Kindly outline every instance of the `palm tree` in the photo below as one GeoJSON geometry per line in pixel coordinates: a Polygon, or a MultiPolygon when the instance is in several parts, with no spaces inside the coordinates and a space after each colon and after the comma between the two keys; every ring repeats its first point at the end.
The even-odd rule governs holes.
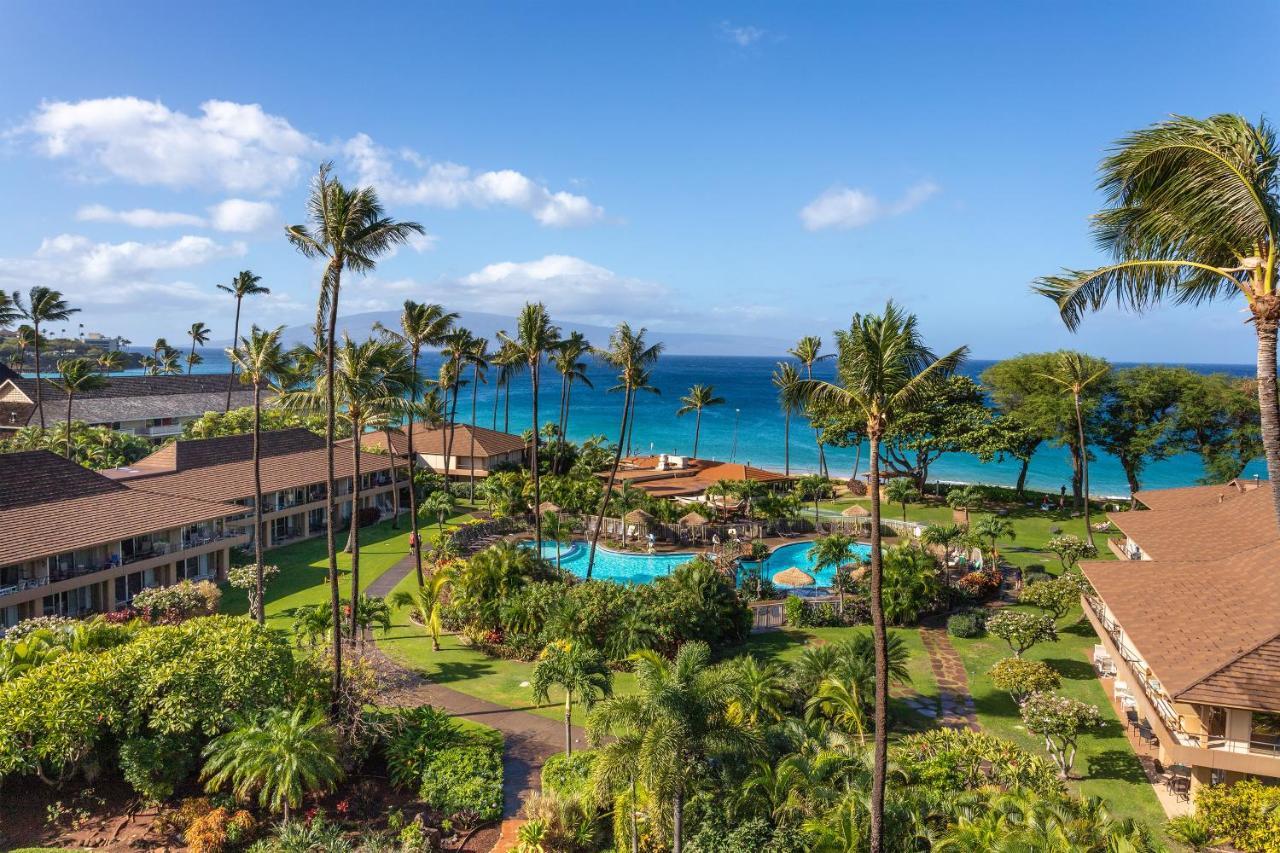
{"type": "MultiPolygon", "coordinates": [[[[832,534],[816,540],[809,550],[809,556],[814,562],[814,567],[819,570],[828,569],[837,570],[853,561],[857,540],[855,536],[842,534],[832,534]]],[[[839,613],[844,614],[844,584],[837,584],[839,599],[839,613]]]]}
{"type": "Polygon", "coordinates": [[[1055,301],[1068,328],[1076,328],[1086,312],[1099,309],[1109,301],[1138,310],[1166,301],[1194,304],[1242,295],[1249,310],[1256,338],[1257,383],[1263,439],[1276,515],[1280,519],[1280,399],[1277,394],[1277,329],[1280,325],[1280,295],[1277,291],[1280,258],[1276,232],[1280,219],[1280,183],[1275,132],[1265,120],[1254,124],[1239,115],[1221,114],[1202,119],[1178,116],[1124,137],[1100,166],[1100,185],[1110,205],[1093,219],[1094,240],[1111,252],[1116,262],[1091,270],[1064,270],[1062,274],[1038,279],[1032,288],[1055,301]]]}
{"type": "Polygon", "coordinates": [[[75,394],[102,388],[107,384],[104,378],[96,372],[93,362],[86,358],[74,358],[59,361],[57,365],[59,377],[55,382],[67,396],[66,423],[66,458],[72,459],[72,402],[75,394]]]}
{"type": "Polygon", "coordinates": [[[46,428],[46,417],[42,406],[41,347],[40,327],[42,323],[67,320],[81,309],[69,307],[61,292],[44,286],[37,285],[30,288],[25,307],[20,293],[15,291],[10,299],[20,316],[31,321],[32,329],[31,345],[34,353],[35,367],[35,406],[39,413],[39,423],[41,431],[46,428]]]}
{"type": "Polygon", "coordinates": [[[881,510],[879,490],[879,444],[891,422],[918,402],[924,393],[959,366],[968,349],[962,347],[938,359],[924,344],[918,332],[916,319],[889,301],[882,314],[854,315],[849,330],[838,333],[838,384],[808,379],[803,386],[806,399],[831,402],[865,422],[871,472],[870,507],[871,547],[870,564],[871,584],[870,605],[875,649],[874,770],[871,801],[870,837],[872,853],[882,853],[884,846],[884,799],[887,770],[888,642],[883,607],[883,568],[881,546],[881,510]]]}
{"type": "Polygon", "coordinates": [[[583,384],[590,389],[594,387],[587,374],[587,367],[582,358],[592,351],[592,347],[581,332],[575,331],[561,341],[551,358],[551,362],[561,376],[561,394],[558,424],[558,439],[553,466],[553,470],[558,472],[563,448],[566,440],[570,409],[572,387],[575,382],[583,384]]]}
{"type": "Polygon", "coordinates": [[[1109,374],[1110,366],[1104,362],[1100,365],[1077,352],[1066,351],[1061,353],[1057,372],[1053,374],[1037,374],[1061,387],[1071,395],[1075,414],[1081,468],[1083,509],[1086,538],[1089,545],[1094,546],[1093,530],[1090,524],[1090,503],[1088,473],[1088,454],[1081,401],[1083,392],[1109,374]]]}
{"type": "Polygon", "coordinates": [[[260,625],[265,624],[263,578],[263,499],[261,477],[261,396],[263,388],[288,368],[289,361],[281,346],[282,326],[272,330],[264,330],[252,325],[249,336],[240,340],[237,346],[226,350],[234,371],[238,368],[241,382],[253,387],[253,422],[254,520],[255,580],[257,611],[254,616],[260,625]]]}
{"type": "Polygon", "coordinates": [[[336,329],[343,270],[366,274],[375,268],[378,258],[425,230],[418,223],[398,222],[386,217],[374,189],[367,187],[348,189],[330,175],[332,163],[325,163],[319,169],[307,202],[309,224],[289,226],[286,230],[287,239],[304,257],[325,259],[318,300],[316,329],[318,338],[324,337],[325,378],[327,521],[326,539],[331,602],[334,619],[334,662],[332,695],[336,698],[341,692],[341,619],[335,526],[337,507],[334,491],[335,470],[336,392],[334,379],[336,350],[336,329]]]}
{"type": "MultiPolygon", "coordinates": [[[[538,415],[540,372],[543,359],[556,348],[560,340],[558,327],[553,325],[544,305],[540,303],[526,303],[516,322],[516,333],[513,338],[500,332],[500,340],[513,346],[513,351],[526,365],[530,374],[532,397],[531,427],[532,431],[531,472],[534,489],[534,507],[541,505],[541,476],[539,468],[539,447],[540,443],[538,415]]],[[[535,513],[535,539],[541,543],[541,517],[535,513]]]]}
{"type": "Polygon", "coordinates": [[[992,558],[992,569],[999,570],[999,560],[998,539],[1016,539],[1016,528],[1008,519],[993,515],[988,515],[979,519],[972,529],[972,534],[981,542],[990,541],[989,551],[992,558]]]}
{"type": "Polygon", "coordinates": [[[96,365],[99,371],[106,374],[109,374],[123,369],[123,356],[121,352],[117,350],[110,350],[101,353],[96,360],[96,365]]]}
{"type": "Polygon", "coordinates": [[[802,402],[799,395],[800,381],[799,373],[790,362],[778,362],[772,376],[772,383],[778,390],[779,403],[784,413],[784,470],[786,476],[790,477],[789,440],[791,416],[802,407],[802,402]]]}
{"type": "MultiPolygon", "coordinates": [[[[807,336],[800,339],[794,347],[788,350],[789,354],[796,358],[805,368],[806,380],[812,381],[813,367],[815,363],[831,358],[833,354],[821,354],[822,340],[817,336],[807,336]]],[[[817,444],[819,456],[819,473],[824,476],[828,475],[823,444],[822,444],[820,431],[815,427],[815,439],[817,444]]]]}
{"type": "Polygon", "coordinates": [[[807,496],[813,503],[815,532],[819,532],[820,502],[829,486],[829,481],[826,476],[819,474],[811,474],[800,477],[796,482],[796,494],[803,499],[807,496]]]}
{"type": "Polygon", "coordinates": [[[907,521],[908,504],[921,498],[921,494],[909,477],[894,477],[885,486],[885,497],[889,502],[899,504],[902,509],[902,521],[907,521]]]}
{"type": "Polygon", "coordinates": [[[845,733],[856,736],[860,743],[865,743],[866,721],[862,702],[856,681],[829,676],[820,683],[817,690],[806,702],[806,713],[811,718],[817,715],[822,715],[830,719],[832,723],[845,733]]]}
{"type": "MultiPolygon", "coordinates": [[[[260,284],[262,278],[245,269],[236,275],[230,285],[218,284],[217,288],[234,296],[236,305],[232,339],[233,343],[239,340],[239,326],[242,302],[245,296],[270,294],[270,289],[260,284]]],[[[228,379],[224,412],[229,411],[233,384],[235,379],[235,369],[234,364],[228,379]]]]}
{"type": "Polygon", "coordinates": [[[726,402],[723,398],[714,395],[714,386],[709,385],[695,384],[690,388],[688,393],[679,400],[683,404],[676,412],[677,416],[681,416],[691,413],[695,413],[695,431],[692,456],[697,458],[700,430],[700,424],[703,410],[708,407],[722,405],[726,402]]]}
{"type": "Polygon", "coordinates": [[[444,539],[444,524],[449,515],[454,511],[455,506],[453,496],[446,487],[433,491],[424,498],[420,510],[425,515],[435,517],[438,525],[439,538],[444,539]]]}
{"type": "Polygon", "coordinates": [[[445,400],[448,410],[447,424],[448,428],[444,438],[444,475],[447,483],[452,462],[453,445],[456,428],[456,413],[461,387],[468,383],[463,377],[464,367],[468,363],[468,354],[474,346],[475,338],[471,331],[462,327],[456,327],[446,336],[441,353],[444,359],[439,368],[437,385],[445,395],[445,400]]]}
{"type": "Polygon", "coordinates": [[[323,716],[303,704],[291,709],[271,709],[257,722],[246,723],[214,739],[204,750],[205,764],[202,773],[208,791],[213,792],[230,785],[236,797],[246,800],[257,791],[259,804],[273,811],[282,811],[284,821],[288,822],[291,809],[297,808],[307,794],[332,790],[344,774],[338,760],[339,740],[323,716]]]}
{"type": "Polygon", "coordinates": [[[4,329],[10,326],[18,319],[23,316],[18,304],[18,294],[16,291],[11,295],[4,291],[0,290],[0,329],[4,329]]]}
{"type": "MultiPolygon", "coordinates": [[[[35,343],[35,334],[32,326],[24,324],[18,326],[15,331],[14,342],[16,347],[13,364],[17,370],[21,371],[25,362],[25,356],[26,350],[33,347],[35,343]]],[[[18,295],[16,291],[13,295],[15,306],[18,295]]]]}
{"type": "Polygon", "coordinates": [[[405,407],[411,526],[411,538],[419,544],[414,550],[415,570],[419,588],[424,585],[417,513],[417,497],[414,477],[416,462],[413,433],[418,406],[418,397],[420,382],[418,363],[423,347],[441,347],[458,317],[457,313],[447,312],[438,304],[421,304],[407,299],[403,306],[399,331],[389,329],[375,321],[374,330],[382,333],[387,339],[398,343],[407,350],[411,372],[409,405],[405,407]]]}
{"type": "Polygon", "coordinates": [[[572,756],[572,736],[571,715],[575,692],[586,704],[589,710],[601,699],[612,695],[612,672],[606,665],[602,655],[588,646],[567,640],[559,640],[547,645],[539,656],[530,679],[535,701],[545,703],[549,701],[549,691],[552,686],[559,686],[565,693],[564,719],[566,756],[572,756]]]}
{"type": "Polygon", "coordinates": [[[471,426],[469,444],[469,498],[474,502],[476,489],[475,480],[475,444],[477,421],[478,385],[486,382],[486,371],[489,365],[488,338],[474,338],[466,354],[466,359],[472,368],[472,389],[471,426]]]}
{"type": "Polygon", "coordinates": [[[649,345],[645,342],[646,329],[642,328],[636,333],[627,323],[621,323],[610,336],[609,349],[596,351],[597,357],[608,365],[617,369],[619,384],[609,391],[623,390],[623,406],[619,435],[609,476],[601,501],[591,540],[586,579],[591,577],[599,537],[603,524],[604,515],[613,490],[624,444],[627,437],[631,403],[638,387],[648,387],[646,368],[656,362],[663,349],[661,342],[649,345]]]}
{"type": "Polygon", "coordinates": [[[932,524],[925,527],[920,536],[920,542],[924,545],[940,546],[943,550],[943,565],[949,569],[953,548],[963,542],[967,533],[966,528],[954,523],[952,524],[932,524]]]}
{"type": "Polygon", "coordinates": [[[618,738],[601,747],[601,761],[612,767],[624,759],[633,761],[637,778],[657,800],[670,802],[673,816],[673,853],[683,853],[684,803],[699,769],[713,759],[751,759],[761,750],[760,736],[730,711],[740,691],[732,669],[710,666],[710,648],[700,641],[683,644],[671,662],[649,650],[633,654],[637,691],[633,694],[605,699],[588,714],[587,727],[594,741],[616,734],[618,738]]]}
{"type": "Polygon", "coordinates": [[[556,569],[561,568],[561,557],[562,545],[571,540],[573,529],[572,524],[564,519],[560,513],[549,511],[543,514],[543,528],[544,536],[547,536],[556,543],[556,569]]]}
{"type": "Polygon", "coordinates": [[[762,720],[770,723],[782,720],[791,697],[779,666],[774,663],[761,664],[754,656],[746,655],[736,661],[736,673],[739,694],[734,701],[740,716],[754,727],[759,727],[762,720]]]}
{"type": "Polygon", "coordinates": [[[445,565],[436,568],[424,584],[411,594],[403,590],[393,594],[389,602],[398,608],[408,606],[413,608],[423,626],[431,635],[433,651],[440,651],[439,638],[443,630],[442,613],[444,595],[452,580],[452,573],[445,565]]]}
{"type": "MultiPolygon", "coordinates": [[[[524,369],[524,363],[516,347],[506,342],[506,331],[498,331],[499,349],[492,358],[491,363],[498,368],[497,390],[502,391],[503,403],[503,432],[510,432],[510,382],[524,369]]],[[[495,392],[493,428],[497,430],[497,412],[498,400],[495,392]]]]}
{"type": "Polygon", "coordinates": [[[190,374],[193,367],[202,360],[195,350],[198,345],[203,345],[207,343],[210,337],[210,331],[204,322],[197,322],[192,324],[187,333],[192,341],[190,350],[187,359],[188,366],[187,373],[190,374]]]}

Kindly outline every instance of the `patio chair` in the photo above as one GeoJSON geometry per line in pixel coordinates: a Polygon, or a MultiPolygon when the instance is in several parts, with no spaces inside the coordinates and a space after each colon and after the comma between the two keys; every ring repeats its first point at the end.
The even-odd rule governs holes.
{"type": "Polygon", "coordinates": [[[1128,728],[1137,729],[1139,722],[1138,714],[1137,714],[1136,709],[1128,709],[1125,713],[1128,728]]]}

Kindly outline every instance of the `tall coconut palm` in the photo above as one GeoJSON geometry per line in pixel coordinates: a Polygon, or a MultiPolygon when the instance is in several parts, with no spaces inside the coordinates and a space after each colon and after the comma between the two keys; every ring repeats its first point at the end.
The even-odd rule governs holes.
{"type": "MultiPolygon", "coordinates": [[[[16,347],[13,364],[20,373],[25,363],[26,351],[34,347],[35,341],[35,333],[32,326],[24,324],[18,326],[15,331],[14,342],[16,347]]],[[[18,295],[15,291],[14,295],[15,301],[18,295]]]]}
{"type": "Polygon", "coordinates": [[[623,392],[623,402],[621,424],[609,477],[602,497],[591,540],[586,578],[590,580],[599,537],[603,524],[604,515],[611,497],[622,452],[627,436],[631,405],[637,388],[647,385],[647,368],[658,360],[664,346],[660,343],[647,344],[645,340],[646,328],[635,331],[626,323],[621,323],[611,335],[609,349],[596,351],[597,357],[606,364],[618,370],[618,385],[609,390],[623,392]]]}
{"type": "MultiPolygon", "coordinates": [[[[806,380],[813,380],[813,366],[818,362],[832,358],[834,354],[821,354],[822,340],[817,336],[807,336],[800,339],[794,348],[788,349],[788,353],[797,359],[805,369],[806,380]]],[[[815,427],[814,433],[819,457],[819,473],[824,476],[828,476],[824,449],[819,430],[815,427]]]]}
{"type": "Polygon", "coordinates": [[[1239,296],[1244,298],[1256,335],[1256,372],[1263,440],[1276,516],[1280,520],[1280,400],[1277,393],[1277,330],[1280,326],[1279,255],[1276,232],[1280,225],[1280,175],[1277,171],[1277,144],[1274,129],[1265,120],[1254,124],[1239,115],[1221,114],[1202,119],[1177,116],[1122,138],[1100,166],[1100,185],[1109,205],[1092,219],[1095,241],[1112,254],[1115,262],[1092,270],[1064,270],[1062,274],[1038,279],[1032,288],[1056,302],[1066,326],[1076,329],[1086,312],[1099,309],[1109,302],[1139,311],[1161,302],[1196,304],[1239,296]]]}
{"type": "MultiPolygon", "coordinates": [[[[879,484],[879,444],[886,430],[901,413],[909,411],[936,382],[942,380],[960,364],[968,351],[964,346],[938,359],[925,345],[918,331],[916,318],[889,301],[882,314],[854,315],[849,330],[837,333],[838,354],[837,367],[838,383],[806,379],[802,387],[807,400],[829,402],[846,410],[864,422],[870,448],[871,484],[879,484]]],[[[879,488],[870,488],[871,508],[870,602],[875,650],[875,703],[873,719],[875,734],[870,835],[872,853],[882,853],[884,846],[884,801],[887,770],[888,645],[883,603],[883,557],[881,549],[881,510],[879,488]]]]}
{"type": "Polygon", "coordinates": [[[344,775],[339,760],[339,739],[322,715],[302,704],[292,710],[278,709],[270,711],[259,721],[244,724],[214,739],[204,750],[205,764],[201,775],[211,793],[230,785],[237,798],[248,800],[256,791],[260,805],[272,811],[282,811],[285,823],[289,820],[290,810],[298,807],[307,794],[331,790],[344,775]]]}
{"type": "MultiPolygon", "coordinates": [[[[541,478],[539,459],[539,401],[540,373],[543,359],[554,351],[560,340],[559,328],[552,324],[550,317],[542,303],[527,303],[517,318],[514,337],[499,333],[501,342],[510,343],[529,371],[532,397],[531,408],[531,473],[534,490],[534,507],[541,504],[541,478]]],[[[534,516],[536,541],[541,541],[541,517],[535,512],[534,516]]]]}
{"type": "MultiPolygon", "coordinates": [[[[842,534],[832,534],[819,539],[810,547],[809,554],[817,570],[830,569],[834,572],[854,561],[854,557],[857,540],[855,536],[842,534]]],[[[845,584],[836,584],[839,597],[839,612],[843,614],[845,584]]]]}
{"type": "Polygon", "coordinates": [[[11,298],[20,316],[32,322],[32,346],[35,364],[35,406],[39,413],[39,424],[42,431],[46,428],[45,414],[42,406],[41,341],[40,328],[42,323],[67,320],[81,309],[69,307],[61,292],[44,286],[37,285],[30,288],[25,306],[22,300],[21,294],[15,291],[11,298]]]}
{"type": "Polygon", "coordinates": [[[200,362],[200,356],[195,352],[198,345],[202,346],[207,343],[210,337],[210,331],[206,324],[202,322],[197,322],[192,324],[187,333],[191,340],[191,347],[187,359],[187,373],[190,374],[193,367],[200,362]]]}
{"type": "Polygon", "coordinates": [[[105,379],[96,371],[94,363],[86,358],[61,359],[57,365],[59,377],[55,382],[67,396],[66,420],[66,443],[65,454],[68,459],[72,459],[72,403],[76,394],[101,388],[106,385],[105,379]]]}
{"type": "MultiPolygon", "coordinates": [[[[352,438],[351,514],[348,539],[345,550],[351,554],[351,601],[359,600],[360,546],[359,528],[360,522],[362,436],[373,420],[394,405],[399,393],[397,374],[406,369],[403,350],[394,343],[381,339],[372,339],[357,343],[345,335],[335,357],[333,398],[349,420],[352,438]]],[[[314,389],[295,391],[282,400],[286,408],[314,411],[323,411],[329,398],[328,377],[320,377],[314,389]]],[[[352,607],[350,617],[351,637],[358,637],[357,608],[352,607]]]]}
{"type": "Polygon", "coordinates": [[[1053,374],[1037,374],[1058,385],[1071,395],[1076,422],[1081,470],[1084,521],[1087,542],[1092,547],[1094,543],[1093,531],[1090,525],[1090,509],[1088,467],[1088,447],[1086,441],[1081,397],[1086,390],[1104,380],[1110,372],[1110,366],[1104,362],[1100,365],[1096,361],[1073,351],[1064,351],[1060,356],[1058,368],[1053,374]]]}
{"type": "Polygon", "coordinates": [[[683,853],[684,805],[698,771],[714,760],[750,760],[762,750],[758,733],[732,709],[741,692],[734,669],[710,665],[710,648],[703,642],[691,642],[681,646],[672,662],[649,650],[633,653],[637,690],[634,694],[605,698],[587,715],[588,730],[594,741],[613,735],[618,737],[600,748],[605,767],[617,767],[614,753],[625,750],[634,764],[639,780],[656,799],[671,804],[673,821],[672,853],[683,853]]]}
{"type": "Polygon", "coordinates": [[[697,458],[702,412],[706,408],[725,404],[724,398],[715,396],[713,385],[693,384],[687,394],[680,399],[682,405],[676,412],[677,416],[683,416],[690,413],[695,413],[695,432],[693,444],[692,456],[697,458]]]}
{"type": "Polygon", "coordinates": [[[574,331],[564,339],[551,357],[551,362],[561,376],[560,410],[557,425],[558,438],[553,466],[553,470],[558,472],[563,449],[566,444],[572,388],[575,382],[590,388],[594,387],[587,374],[587,364],[582,359],[593,350],[583,333],[574,331]]]}
{"type": "Polygon", "coordinates": [[[171,347],[166,347],[161,350],[156,358],[154,367],[156,375],[180,375],[182,371],[179,352],[171,347]]]}
{"type": "Polygon", "coordinates": [[[395,341],[408,350],[409,363],[411,372],[409,405],[405,408],[411,527],[413,541],[420,543],[414,550],[415,570],[419,588],[424,585],[421,557],[421,543],[418,526],[415,478],[416,455],[413,435],[419,400],[418,395],[420,389],[419,360],[423,347],[441,347],[459,315],[447,311],[439,304],[421,304],[407,299],[403,306],[399,331],[389,329],[375,322],[374,329],[382,333],[388,340],[395,341]]]}
{"type": "MultiPolygon", "coordinates": [[[[247,270],[239,272],[232,280],[230,285],[218,284],[217,288],[234,296],[236,305],[232,339],[233,344],[240,339],[239,332],[239,325],[243,298],[252,295],[265,295],[270,293],[270,289],[260,284],[262,278],[247,270]]],[[[235,379],[235,369],[234,364],[228,379],[224,412],[229,411],[233,384],[235,379]]]]}
{"type": "Polygon", "coordinates": [[[263,389],[288,369],[289,361],[281,346],[282,327],[264,331],[253,324],[248,337],[241,339],[235,347],[226,351],[234,370],[238,369],[241,382],[251,385],[253,389],[252,453],[254,480],[254,531],[256,611],[253,615],[260,625],[265,623],[264,603],[263,552],[263,501],[261,477],[261,397],[263,389]]]}
{"type": "Polygon", "coordinates": [[[286,228],[287,239],[304,257],[325,259],[318,297],[316,331],[324,337],[326,417],[327,552],[332,611],[334,615],[333,644],[334,649],[333,692],[335,699],[341,693],[341,605],[338,579],[335,528],[337,505],[333,487],[335,474],[336,391],[335,386],[336,329],[343,271],[366,273],[375,269],[378,258],[425,230],[415,222],[398,222],[386,216],[375,190],[369,187],[347,188],[331,175],[332,163],[325,163],[320,168],[311,188],[307,204],[308,222],[286,228]]]}
{"type": "MultiPolygon", "coordinates": [[[[503,407],[503,432],[510,432],[509,416],[510,412],[510,384],[523,368],[524,364],[515,348],[504,341],[505,331],[498,331],[499,346],[497,352],[491,357],[491,364],[498,369],[495,392],[501,392],[503,407]]],[[[493,417],[493,429],[497,430],[498,393],[495,393],[493,417]]]]}
{"type": "Polygon", "coordinates": [[[486,372],[489,365],[488,338],[473,338],[465,356],[472,369],[472,390],[470,434],[468,455],[470,459],[469,470],[469,498],[474,501],[476,492],[475,475],[475,442],[477,425],[478,385],[487,383],[486,372]]]}
{"type": "Polygon", "coordinates": [[[800,374],[790,362],[778,362],[772,376],[772,383],[778,391],[778,400],[784,414],[784,467],[786,476],[790,477],[790,446],[789,435],[792,415],[802,407],[800,396],[800,374]]]}
{"type": "Polygon", "coordinates": [[[101,353],[96,360],[96,365],[99,371],[103,373],[108,374],[122,370],[124,362],[123,355],[119,350],[109,350],[101,353]]]}

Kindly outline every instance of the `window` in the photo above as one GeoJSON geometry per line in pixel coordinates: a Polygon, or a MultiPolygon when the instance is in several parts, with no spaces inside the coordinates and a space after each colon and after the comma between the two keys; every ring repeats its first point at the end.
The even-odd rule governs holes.
{"type": "Polygon", "coordinates": [[[1251,737],[1253,741],[1274,746],[1280,744],[1280,713],[1255,712],[1252,715],[1252,730],[1251,737]]]}
{"type": "Polygon", "coordinates": [[[145,572],[136,572],[115,578],[115,599],[118,606],[128,603],[133,597],[145,587],[145,572]]]}

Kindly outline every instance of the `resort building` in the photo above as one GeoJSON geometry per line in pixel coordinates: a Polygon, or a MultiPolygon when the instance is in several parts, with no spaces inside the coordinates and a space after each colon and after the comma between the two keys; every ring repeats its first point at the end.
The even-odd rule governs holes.
{"type": "Polygon", "coordinates": [[[1269,484],[1253,482],[1136,493],[1142,508],[1107,516],[1120,534],[1107,542],[1121,561],[1081,563],[1095,593],[1085,597],[1085,612],[1101,640],[1094,657],[1117,704],[1132,711],[1130,722],[1151,742],[1164,766],[1186,768],[1190,789],[1201,784],[1236,781],[1250,776],[1280,781],[1280,542],[1269,484]]]}
{"type": "MultiPolygon", "coordinates": [[[[105,387],[76,394],[72,399],[71,418],[95,426],[103,426],[160,441],[180,434],[184,425],[210,411],[222,411],[225,407],[229,373],[162,376],[107,376],[105,387]]],[[[37,381],[9,371],[0,376],[0,438],[7,432],[40,423],[40,414],[35,402],[37,381]]],[[[41,401],[46,426],[56,426],[67,419],[67,397],[59,386],[49,378],[43,378],[41,390],[41,401]]],[[[232,385],[231,406],[235,408],[252,405],[252,390],[238,381],[232,385]]]]}
{"type": "Polygon", "coordinates": [[[209,498],[196,489],[184,494],[163,494],[129,487],[50,452],[41,450],[0,454],[0,600],[0,631],[24,619],[47,615],[79,616],[113,610],[128,603],[142,588],[171,584],[186,579],[213,579],[225,576],[231,548],[248,542],[246,534],[228,521],[243,513],[243,507],[209,498]]]}
{"type": "MultiPolygon", "coordinates": [[[[176,496],[198,496],[202,499],[236,504],[240,511],[227,522],[244,533],[246,543],[253,542],[254,469],[252,459],[253,435],[248,434],[209,439],[175,441],[128,467],[101,472],[108,478],[137,490],[176,496]]],[[[268,548],[323,534],[326,526],[326,454],[324,438],[304,429],[288,429],[261,433],[260,444],[263,503],[263,545],[268,548]]],[[[386,454],[361,452],[361,509],[375,508],[382,517],[408,509],[407,471],[402,465],[393,484],[392,459],[386,454]]],[[[351,517],[352,456],[349,443],[345,451],[340,446],[335,453],[335,471],[340,523],[346,526],[351,517]]]]}
{"type": "Polygon", "coordinates": [[[662,454],[655,456],[630,457],[622,459],[616,478],[618,485],[626,481],[654,497],[693,499],[701,498],[710,486],[722,480],[732,482],[755,481],[772,488],[784,487],[792,480],[783,474],[742,464],[662,454]]]}
{"type": "MultiPolygon", "coordinates": [[[[496,468],[524,465],[529,447],[521,436],[460,423],[451,427],[429,427],[415,422],[413,436],[416,465],[435,473],[457,478],[484,477],[496,468]],[[451,430],[453,435],[447,461],[445,453],[451,430]]],[[[383,453],[388,453],[387,433],[379,431],[367,433],[362,437],[362,446],[383,453]]],[[[407,458],[408,440],[406,430],[398,428],[389,432],[392,450],[398,458],[407,458]]]]}

